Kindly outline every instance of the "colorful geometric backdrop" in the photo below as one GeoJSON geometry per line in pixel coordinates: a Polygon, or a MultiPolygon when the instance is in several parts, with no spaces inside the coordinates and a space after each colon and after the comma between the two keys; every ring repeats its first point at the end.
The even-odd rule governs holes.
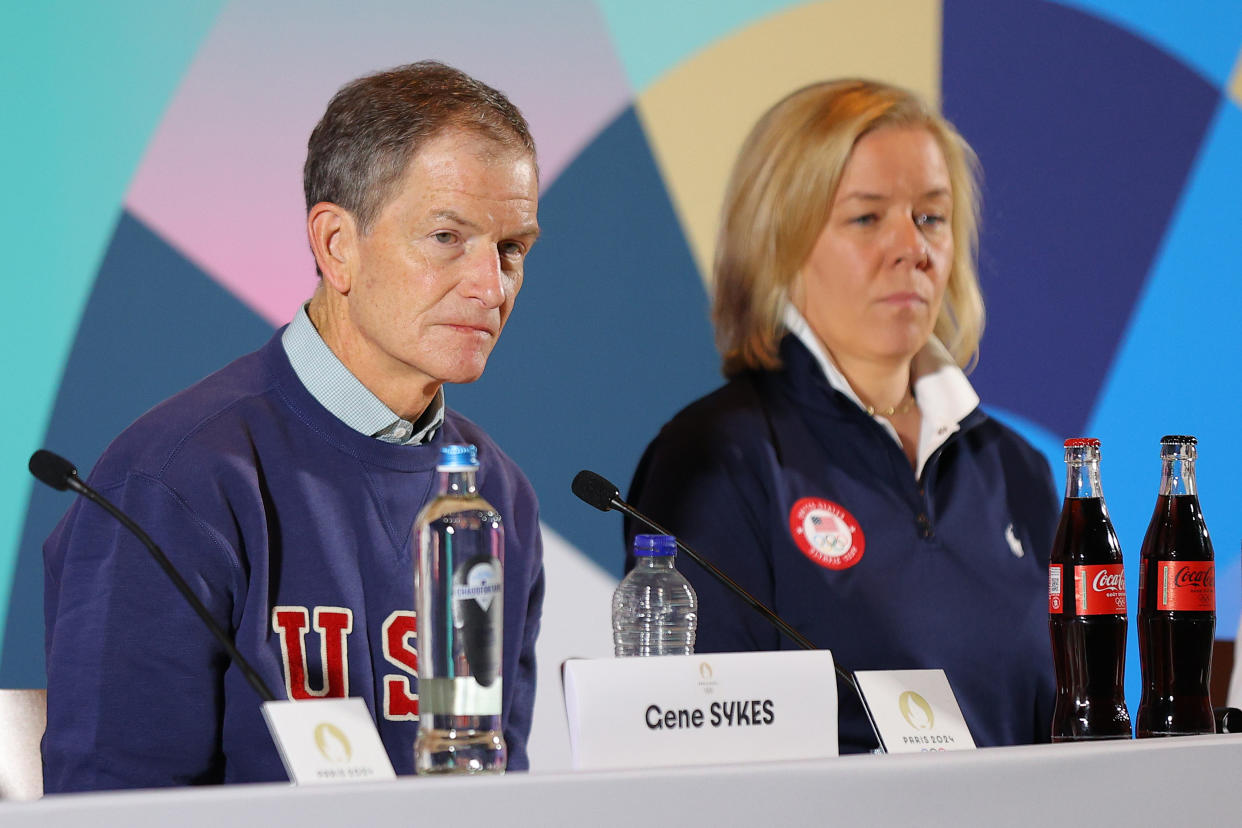
{"type": "MultiPolygon", "coordinates": [[[[1060,479],[1062,438],[1086,433],[1104,440],[1104,487],[1132,573],[1158,482],[1157,441],[1166,432],[1200,436],[1200,492],[1218,558],[1218,637],[1233,638],[1239,617],[1242,443],[1233,424],[1242,398],[1237,309],[1242,292],[1238,226],[1242,208],[1242,5],[1234,0],[1169,3],[1159,0],[887,0],[660,2],[653,0],[459,0],[449,6],[418,0],[244,0],[186,3],[115,1],[21,5],[6,12],[10,34],[0,62],[7,85],[3,207],[17,307],[10,320],[9,403],[0,410],[0,686],[42,686],[41,543],[68,504],[68,496],[33,486],[24,466],[32,449],[47,445],[89,470],[110,439],[145,408],[263,342],[311,294],[315,277],[304,234],[300,173],[308,133],[337,86],[370,70],[424,58],[444,59],[504,90],[525,110],[541,150],[543,239],[532,255],[517,311],[481,382],[448,390],[450,404],[485,425],[527,472],[539,493],[547,535],[549,588],[532,764],[548,768],[565,762],[556,667],[565,656],[608,653],[608,596],[622,565],[619,522],[575,501],[568,483],[579,468],[595,468],[624,488],[643,447],[670,414],[719,383],[703,285],[725,175],[745,131],[766,106],[800,84],[835,75],[867,75],[902,83],[937,101],[979,152],[985,172],[981,273],[989,321],[974,382],[989,410],[1016,426],[1046,454],[1060,479]]],[[[1128,694],[1137,704],[1137,654],[1130,650],[1128,694]]]]}

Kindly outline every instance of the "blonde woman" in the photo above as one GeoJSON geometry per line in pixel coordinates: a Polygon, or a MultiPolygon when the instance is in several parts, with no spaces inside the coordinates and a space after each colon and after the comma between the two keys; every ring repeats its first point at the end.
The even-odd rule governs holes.
{"type": "MultiPolygon", "coordinates": [[[[780,101],[757,123],[740,152],[727,191],[714,269],[713,320],[727,384],[679,413],[650,445],[637,470],[629,499],[709,556],[808,637],[852,669],[945,668],[978,745],[1047,741],[1053,701],[1053,674],[1046,615],[1046,568],[1059,507],[1047,463],[1024,440],[985,413],[963,370],[976,358],[985,315],[975,267],[978,203],[974,153],[944,118],[906,90],[864,80],[841,80],[809,86],[780,101]]],[[[689,562],[682,568],[700,595],[697,652],[779,649],[795,647],[689,562]]],[[[845,692],[840,699],[841,752],[867,750],[875,744],[860,705],[845,692]]]]}

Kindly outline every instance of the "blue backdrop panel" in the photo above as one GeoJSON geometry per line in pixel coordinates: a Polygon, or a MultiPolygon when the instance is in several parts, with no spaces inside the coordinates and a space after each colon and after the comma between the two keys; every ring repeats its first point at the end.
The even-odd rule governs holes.
{"type": "MultiPolygon", "coordinates": [[[[235,299],[134,218],[123,213],[97,277],[68,361],[45,437],[45,445],[75,463],[84,476],[97,460],[100,450],[144,410],[264,342],[273,328],[235,299]]],[[[0,687],[44,686],[41,544],[70,504],[70,495],[37,485],[32,492],[24,524],[0,662],[0,687]]]]}
{"type": "Polygon", "coordinates": [[[1073,435],[1085,426],[1218,100],[1220,95],[1207,81],[1171,56],[1123,30],[1072,9],[1046,3],[946,0],[944,8],[943,89],[945,111],[981,155],[985,178],[981,273],[989,316],[980,365],[972,378],[986,402],[1023,414],[1058,435],[1073,435]]]}
{"type": "Polygon", "coordinates": [[[473,385],[450,387],[448,403],[485,426],[530,477],[540,498],[543,520],[611,573],[620,576],[623,561],[620,523],[579,502],[569,490],[576,471],[588,467],[612,479],[624,492],[642,449],[674,412],[718,383],[717,359],[712,343],[706,296],[634,108],[627,108],[566,170],[540,201],[542,238],[531,255],[518,305],[481,381],[473,385]]]}
{"type": "MultiPolygon", "coordinates": [[[[1221,416],[1242,406],[1242,391],[1235,368],[1242,360],[1242,343],[1237,336],[1237,211],[1224,209],[1242,186],[1242,110],[1225,99],[1209,132],[1127,332],[1119,347],[1118,356],[1091,423],[1091,430],[1115,448],[1106,468],[1105,489],[1128,566],[1131,607],[1137,607],[1137,571],[1141,542],[1151,517],[1160,478],[1158,439],[1165,433],[1190,433],[1200,438],[1197,479],[1204,515],[1213,540],[1217,563],[1217,638],[1235,638],[1239,601],[1238,543],[1242,533],[1242,516],[1238,511],[1238,470],[1242,463],[1242,448],[1232,416],[1221,416]]],[[[1127,691],[1133,712],[1141,692],[1135,625],[1131,623],[1127,691]]]]}
{"type": "Polygon", "coordinates": [[[1239,47],[1242,43],[1242,4],[1234,0],[1193,0],[1189,2],[1171,2],[1167,0],[1056,0],[1064,5],[1077,7],[1094,16],[1109,20],[1160,46],[1191,66],[1221,88],[1227,84],[1238,58],[1239,47]]]}

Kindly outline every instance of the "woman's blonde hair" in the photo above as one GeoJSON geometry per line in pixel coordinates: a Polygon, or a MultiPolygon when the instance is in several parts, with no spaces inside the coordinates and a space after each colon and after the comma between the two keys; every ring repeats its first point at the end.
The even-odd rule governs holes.
{"type": "Polygon", "coordinates": [[[827,220],[838,183],[855,144],[865,134],[887,126],[924,128],[934,136],[946,160],[952,188],[954,257],[942,306],[934,331],[963,369],[976,359],[984,322],[984,309],[976,268],[979,212],[978,163],[974,152],[951,124],[910,91],[874,81],[851,79],[818,83],[790,94],[766,112],[748,135],[731,174],[725,196],[715,258],[712,317],[726,377],[751,369],[779,368],[778,346],[785,332],[782,310],[797,276],[827,220]]]}

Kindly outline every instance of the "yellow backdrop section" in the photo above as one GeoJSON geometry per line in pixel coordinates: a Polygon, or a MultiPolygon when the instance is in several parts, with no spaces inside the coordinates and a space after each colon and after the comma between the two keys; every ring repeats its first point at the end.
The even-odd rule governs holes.
{"type": "Polygon", "coordinates": [[[702,277],[709,278],[719,212],[728,173],[747,132],[763,112],[787,93],[815,81],[844,76],[864,76],[905,86],[936,102],[940,100],[941,0],[907,0],[899,4],[877,3],[872,0],[830,0],[796,8],[765,19],[719,41],[672,70],[641,94],[636,105],[702,277]]]}
{"type": "Polygon", "coordinates": [[[1237,106],[1242,107],[1242,52],[1240,52],[1234,67],[1228,89],[1228,95],[1237,106]]]}

